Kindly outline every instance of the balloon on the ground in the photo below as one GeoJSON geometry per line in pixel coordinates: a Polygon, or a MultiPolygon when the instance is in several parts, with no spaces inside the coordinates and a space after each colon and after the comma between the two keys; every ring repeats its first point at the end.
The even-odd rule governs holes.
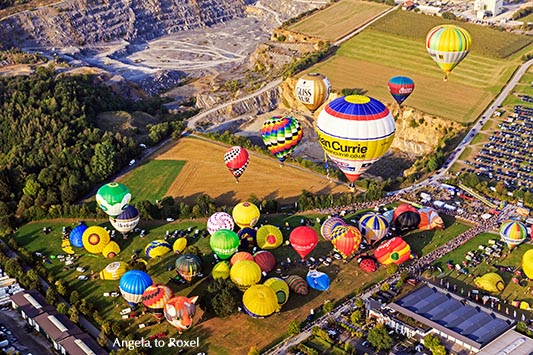
{"type": "Polygon", "coordinates": [[[345,226],[346,224],[342,218],[336,217],[330,217],[326,221],[325,220],[321,226],[321,234],[323,238],[329,241],[333,239],[331,234],[334,229],[335,228],[339,226],[345,226]]]}
{"type": "Polygon", "coordinates": [[[166,320],[172,325],[178,329],[181,334],[181,331],[189,329],[192,325],[194,316],[196,311],[196,303],[199,296],[195,296],[190,298],[182,296],[177,296],[172,298],[165,304],[164,309],[164,315],[166,320]]]}
{"type": "Polygon", "coordinates": [[[499,232],[502,240],[506,243],[509,248],[513,248],[524,241],[528,235],[527,228],[523,223],[516,221],[512,220],[508,220],[501,224],[499,232]]]}
{"type": "Polygon", "coordinates": [[[375,272],[377,269],[375,258],[367,256],[359,258],[358,260],[359,264],[359,266],[363,272],[370,273],[375,272]]]}
{"type": "Polygon", "coordinates": [[[414,207],[408,204],[401,204],[394,210],[393,219],[393,223],[397,232],[401,234],[407,233],[409,231],[416,229],[420,223],[421,219],[418,210],[414,207]]]}
{"type": "Polygon", "coordinates": [[[394,210],[388,210],[383,213],[383,216],[387,221],[389,225],[390,226],[391,226],[393,221],[394,215],[394,210]]]}
{"type": "Polygon", "coordinates": [[[447,24],[437,26],[431,29],[426,36],[426,49],[431,57],[445,74],[444,80],[446,81],[452,70],[466,57],[470,50],[472,45],[472,38],[468,31],[458,26],[447,24]]]}
{"type": "Polygon", "coordinates": [[[61,242],[61,248],[65,253],[69,254],[73,254],[75,253],[70,243],[69,238],[63,238],[61,242]]]}
{"type": "Polygon", "coordinates": [[[525,274],[529,279],[533,279],[533,249],[531,249],[526,251],[523,255],[522,260],[522,268],[525,274]]]}
{"type": "Polygon", "coordinates": [[[174,292],[168,286],[164,285],[156,284],[158,285],[152,285],[145,289],[142,295],[142,302],[148,312],[152,313],[157,316],[163,316],[164,305],[174,296],[174,292]]]}
{"type": "Polygon", "coordinates": [[[234,146],[229,148],[224,155],[224,161],[226,166],[229,170],[232,175],[237,179],[243,174],[247,167],[249,163],[249,155],[247,150],[242,147],[238,146],[234,146]]]}
{"type": "Polygon", "coordinates": [[[267,279],[263,284],[272,288],[276,295],[279,307],[280,308],[288,301],[289,295],[289,287],[285,281],[283,279],[275,277],[274,277],[267,279]]]}
{"type": "Polygon", "coordinates": [[[330,285],[330,280],[328,275],[322,272],[315,270],[310,270],[307,275],[306,279],[309,286],[310,287],[317,290],[322,291],[328,290],[330,285]]]}
{"type": "Polygon", "coordinates": [[[504,281],[501,276],[496,273],[488,273],[474,279],[474,283],[477,287],[489,292],[497,293],[503,291],[505,287],[504,281]]]}
{"type": "Polygon", "coordinates": [[[220,229],[214,233],[210,238],[210,246],[214,253],[221,259],[225,260],[230,258],[233,254],[237,252],[240,242],[238,235],[234,232],[230,230],[224,229],[220,229]]]}
{"type": "Polygon", "coordinates": [[[352,183],[374,163],[384,156],[392,143],[396,131],[394,118],[386,106],[377,100],[363,95],[351,95],[338,98],[327,104],[318,117],[316,128],[319,142],[326,153],[352,183]]]}
{"type": "Polygon", "coordinates": [[[151,278],[147,273],[140,270],[131,270],[123,274],[119,282],[119,288],[122,295],[127,302],[132,306],[137,304],[142,301],[142,295],[145,290],[154,283],[151,278]]]}
{"type": "Polygon", "coordinates": [[[169,243],[164,240],[154,240],[149,243],[145,248],[145,255],[149,258],[161,257],[162,256],[172,251],[172,247],[169,243]]]}
{"type": "Polygon", "coordinates": [[[292,291],[297,294],[303,295],[307,295],[309,291],[308,288],[307,282],[300,276],[296,275],[290,275],[286,280],[287,283],[291,291],[292,291]]]}
{"type": "Polygon", "coordinates": [[[114,241],[110,241],[104,248],[102,252],[102,255],[107,258],[112,258],[116,256],[120,253],[121,250],[119,245],[114,241]]]}
{"type": "Polygon", "coordinates": [[[201,271],[202,266],[202,262],[200,258],[193,254],[186,254],[179,256],[176,260],[175,264],[176,270],[180,276],[188,282],[191,282],[193,278],[197,276],[201,271]]]}
{"type": "Polygon", "coordinates": [[[251,227],[255,226],[260,216],[260,212],[256,205],[252,203],[246,201],[240,203],[235,206],[232,212],[232,216],[235,222],[240,228],[251,227]]]}
{"type": "Polygon", "coordinates": [[[207,222],[207,229],[210,235],[219,230],[224,229],[233,230],[234,226],[233,218],[229,214],[225,212],[216,212],[210,216],[207,222]]]}
{"type": "Polygon", "coordinates": [[[319,108],[328,98],[331,90],[331,86],[329,81],[326,76],[318,73],[308,73],[298,79],[295,89],[296,98],[312,112],[319,108]]]}
{"type": "Polygon", "coordinates": [[[356,252],[360,245],[362,240],[362,236],[360,231],[356,227],[352,226],[339,226],[335,228],[333,235],[337,236],[331,241],[334,246],[344,258],[348,258],[356,252]]]}
{"type": "Polygon", "coordinates": [[[387,235],[389,224],[386,218],[382,215],[375,212],[368,212],[361,217],[359,221],[359,229],[361,233],[368,243],[373,243],[380,240],[387,235]]]}
{"type": "Polygon", "coordinates": [[[244,260],[237,263],[231,267],[230,272],[230,277],[233,282],[241,291],[245,291],[247,289],[251,286],[257,284],[261,279],[262,274],[259,265],[253,261],[248,260],[244,260]]]}
{"type": "Polygon", "coordinates": [[[438,229],[440,230],[444,229],[444,223],[442,219],[436,210],[430,207],[424,207],[418,210],[420,217],[420,222],[417,229],[426,230],[438,229]]]}
{"type": "Polygon", "coordinates": [[[247,227],[244,228],[243,228],[238,231],[238,235],[240,240],[240,245],[243,249],[244,248],[252,247],[256,245],[256,235],[257,231],[253,228],[247,227]]]}
{"type": "Polygon", "coordinates": [[[128,205],[121,214],[115,217],[109,217],[109,220],[113,227],[120,233],[125,234],[130,232],[134,230],[140,220],[140,216],[138,211],[133,205],[128,205]]]}
{"type": "Polygon", "coordinates": [[[184,237],[180,237],[175,240],[172,248],[175,253],[179,254],[183,252],[187,246],[187,239],[184,237]]]}
{"type": "Polygon", "coordinates": [[[96,197],[96,202],[101,209],[107,214],[111,216],[117,216],[121,214],[125,209],[128,205],[131,199],[131,194],[129,190],[125,185],[115,182],[111,182],[100,187],[97,192],[96,197]]]}
{"type": "Polygon", "coordinates": [[[295,148],[301,140],[303,136],[303,130],[298,120],[290,116],[274,116],[264,122],[261,131],[263,141],[268,150],[282,163],[294,152],[295,148]]]}
{"type": "Polygon", "coordinates": [[[410,246],[402,238],[398,237],[393,238],[385,241],[378,246],[374,252],[374,256],[380,264],[386,265],[394,263],[396,264],[400,264],[410,259],[410,246]]]}
{"type": "Polygon", "coordinates": [[[230,260],[230,265],[232,266],[236,264],[238,262],[244,260],[249,260],[254,261],[254,257],[250,253],[243,251],[239,252],[238,252],[233,255],[230,260]]]}
{"type": "Polygon", "coordinates": [[[127,271],[127,265],[126,263],[121,261],[116,261],[118,262],[113,262],[109,264],[99,273],[100,279],[105,280],[119,280],[123,274],[127,271]]]}
{"type": "Polygon", "coordinates": [[[273,225],[263,225],[257,230],[256,239],[257,246],[263,249],[274,249],[280,246],[283,242],[283,236],[281,230],[277,227],[273,225]]]}
{"type": "Polygon", "coordinates": [[[221,261],[214,265],[214,266],[212,270],[212,275],[213,279],[222,278],[220,279],[225,279],[229,278],[230,274],[230,266],[228,262],[226,261],[221,261]]]}
{"type": "Polygon", "coordinates": [[[390,79],[388,83],[388,88],[390,93],[400,106],[411,94],[415,87],[414,82],[411,78],[403,76],[395,76],[390,79]]]}
{"type": "Polygon", "coordinates": [[[274,291],[271,287],[264,285],[253,285],[246,290],[243,295],[243,299],[242,299],[245,311],[251,316],[257,318],[263,318],[268,316],[279,310],[278,300],[274,291]]]}
{"type": "Polygon", "coordinates": [[[289,239],[290,244],[293,248],[298,254],[303,259],[315,248],[318,243],[318,235],[316,231],[312,228],[308,226],[299,226],[291,231],[289,239]]]}
{"type": "Polygon", "coordinates": [[[78,248],[83,248],[83,241],[82,237],[84,232],[88,227],[87,225],[83,224],[79,224],[79,225],[72,229],[71,233],[70,231],[69,239],[72,246],[78,248]]]}
{"type": "Polygon", "coordinates": [[[82,238],[84,248],[90,253],[95,254],[101,254],[105,247],[110,241],[110,236],[107,230],[99,226],[91,226],[86,229],[83,233],[82,238]]]}
{"type": "Polygon", "coordinates": [[[254,260],[260,267],[263,272],[269,272],[273,270],[276,264],[276,260],[274,255],[270,252],[265,250],[263,250],[254,254],[254,260]]]}

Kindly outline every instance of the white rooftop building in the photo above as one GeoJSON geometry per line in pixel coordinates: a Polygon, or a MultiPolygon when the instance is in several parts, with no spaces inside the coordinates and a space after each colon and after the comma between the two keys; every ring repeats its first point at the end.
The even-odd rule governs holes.
{"type": "Polygon", "coordinates": [[[503,9],[503,0],[474,0],[474,11],[477,13],[477,17],[482,19],[484,15],[488,15],[494,17],[502,13],[503,9]]]}

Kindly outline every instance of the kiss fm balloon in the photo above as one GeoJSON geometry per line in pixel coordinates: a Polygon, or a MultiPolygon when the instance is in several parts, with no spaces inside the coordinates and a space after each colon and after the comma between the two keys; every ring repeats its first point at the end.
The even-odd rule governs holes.
{"type": "Polygon", "coordinates": [[[389,225],[387,219],[383,216],[377,213],[373,212],[368,212],[361,217],[359,221],[359,229],[361,233],[366,239],[369,244],[379,240],[386,236],[388,231],[389,225]]]}
{"type": "Polygon", "coordinates": [[[323,238],[329,241],[333,239],[332,233],[335,228],[339,226],[346,226],[346,224],[343,219],[342,219],[338,217],[330,217],[322,224],[321,229],[321,234],[323,238]]]}
{"type": "Polygon", "coordinates": [[[299,254],[303,260],[315,247],[318,243],[318,235],[316,231],[312,228],[308,226],[299,226],[294,229],[290,234],[289,241],[294,250],[299,254]]]}
{"type": "Polygon", "coordinates": [[[264,122],[261,131],[263,141],[268,150],[279,160],[281,165],[283,165],[284,161],[293,153],[296,146],[301,140],[303,136],[303,131],[301,125],[295,118],[288,116],[275,116],[264,122]]]}
{"type": "Polygon", "coordinates": [[[119,282],[119,288],[122,295],[127,302],[132,306],[134,306],[142,301],[142,295],[145,290],[153,284],[151,277],[146,273],[142,271],[138,270],[131,270],[122,275],[119,282]]]}
{"type": "Polygon", "coordinates": [[[121,214],[115,217],[109,217],[109,220],[113,227],[120,233],[125,234],[131,232],[137,225],[140,219],[139,213],[137,209],[132,205],[128,205],[121,214]]]}
{"type": "Polygon", "coordinates": [[[507,244],[509,248],[512,248],[523,242],[526,238],[528,233],[525,225],[520,222],[512,220],[510,220],[502,223],[500,227],[500,235],[502,240],[507,244]]]}
{"type": "Polygon", "coordinates": [[[388,240],[379,245],[374,252],[374,256],[380,264],[386,265],[394,263],[398,265],[410,259],[410,246],[402,238],[398,237],[393,238],[388,240]]]}
{"type": "Polygon", "coordinates": [[[316,128],[320,144],[326,153],[346,176],[351,183],[349,186],[353,187],[353,182],[374,163],[385,155],[393,141],[396,129],[394,118],[385,105],[373,98],[361,95],[351,95],[338,98],[327,104],[318,116],[316,128]]]}
{"type": "Polygon", "coordinates": [[[525,274],[529,279],[533,279],[533,249],[530,249],[525,252],[522,258],[522,268],[525,274]]]}
{"type": "Polygon", "coordinates": [[[202,263],[200,258],[193,254],[184,254],[186,255],[179,256],[176,260],[175,264],[176,270],[180,276],[188,282],[191,282],[193,278],[197,276],[200,272],[202,267],[202,263]]]}
{"type": "Polygon", "coordinates": [[[224,156],[224,161],[226,166],[234,177],[237,183],[239,178],[243,174],[249,163],[249,155],[247,150],[239,146],[233,146],[227,150],[224,156]]]}
{"type": "Polygon", "coordinates": [[[230,268],[230,277],[232,281],[241,291],[245,291],[247,289],[251,286],[257,284],[261,279],[262,274],[261,269],[254,261],[244,260],[240,261],[230,268]]]}
{"type": "Polygon", "coordinates": [[[470,50],[472,45],[472,38],[468,31],[460,27],[453,25],[440,25],[431,29],[426,36],[426,49],[431,57],[445,74],[444,81],[447,81],[449,75],[454,68],[466,57],[470,50]]]}
{"type": "Polygon", "coordinates": [[[410,95],[414,89],[414,81],[408,77],[402,76],[395,76],[389,80],[388,84],[388,88],[390,93],[400,106],[410,95]]]}
{"type": "Polygon", "coordinates": [[[331,90],[331,86],[329,80],[324,75],[317,73],[309,73],[298,79],[295,89],[295,93],[298,100],[312,112],[319,108],[328,98],[331,90]]]}
{"type": "Polygon", "coordinates": [[[70,231],[69,239],[72,246],[78,248],[82,248],[83,246],[83,241],[82,237],[84,232],[88,227],[87,225],[83,224],[79,224],[79,225],[72,229],[71,233],[70,231]]]}
{"type": "Polygon", "coordinates": [[[177,296],[172,298],[165,304],[164,309],[164,315],[166,320],[172,325],[178,329],[180,334],[184,330],[189,329],[192,325],[196,309],[196,305],[195,304],[199,296],[196,296],[189,298],[182,296],[177,296]]]}
{"type": "Polygon", "coordinates": [[[108,232],[103,228],[99,226],[91,226],[86,229],[83,233],[82,238],[84,248],[90,253],[95,254],[101,254],[105,247],[110,241],[110,236],[108,232]]]}
{"type": "Polygon", "coordinates": [[[110,183],[106,184],[99,188],[96,195],[96,201],[99,207],[107,214],[113,217],[117,216],[123,212],[128,205],[131,199],[131,194],[129,190],[125,185],[115,182],[110,183]]]}
{"type": "Polygon", "coordinates": [[[157,317],[162,317],[163,313],[164,305],[174,296],[174,292],[167,286],[158,284],[156,285],[152,285],[145,289],[142,295],[142,302],[148,312],[152,313],[157,317]]]}
{"type": "Polygon", "coordinates": [[[356,252],[362,241],[362,236],[360,231],[356,227],[350,226],[339,226],[335,228],[336,238],[331,241],[334,246],[345,259],[349,257],[356,252]],[[337,229],[341,229],[343,232],[338,233],[337,229]]]}
{"type": "Polygon", "coordinates": [[[234,222],[232,217],[228,213],[224,212],[216,212],[210,216],[207,222],[207,228],[210,235],[211,235],[218,230],[223,229],[233,230],[234,226],[234,222]]]}
{"type": "Polygon", "coordinates": [[[234,232],[230,230],[224,229],[220,229],[213,234],[210,238],[210,246],[214,253],[221,259],[225,260],[230,258],[233,254],[237,252],[240,242],[238,235],[234,232]]]}
{"type": "Polygon", "coordinates": [[[273,225],[263,225],[257,230],[256,239],[257,246],[263,249],[274,249],[280,246],[283,242],[283,236],[281,230],[277,227],[273,225]]]}
{"type": "Polygon", "coordinates": [[[279,310],[278,300],[274,290],[270,286],[264,285],[253,285],[244,292],[242,301],[246,312],[251,316],[255,318],[263,318],[268,316],[279,310]]]}
{"type": "Polygon", "coordinates": [[[106,268],[101,271],[99,275],[101,280],[119,280],[123,274],[127,271],[127,265],[125,262],[119,261],[117,262],[113,262],[107,265],[106,268]]]}
{"type": "Polygon", "coordinates": [[[260,212],[258,208],[253,203],[247,202],[241,202],[234,207],[232,212],[232,216],[236,224],[241,228],[250,227],[254,227],[258,220],[260,216],[260,212]]]}

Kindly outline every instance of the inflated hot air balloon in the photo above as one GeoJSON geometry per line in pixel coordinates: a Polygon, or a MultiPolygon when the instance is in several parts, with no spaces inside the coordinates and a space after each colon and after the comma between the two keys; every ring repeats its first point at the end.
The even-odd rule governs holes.
{"type": "Polygon", "coordinates": [[[433,28],[429,31],[426,37],[426,48],[429,54],[445,74],[444,80],[446,81],[451,71],[464,59],[471,49],[472,43],[472,39],[469,33],[463,28],[453,25],[448,24],[446,25],[440,25],[433,28]]]}
{"type": "Polygon", "coordinates": [[[280,246],[283,242],[283,236],[281,230],[277,227],[273,225],[263,225],[257,230],[256,239],[257,246],[263,249],[274,249],[280,246]]]}
{"type": "Polygon", "coordinates": [[[531,249],[526,251],[523,255],[522,260],[522,268],[525,274],[529,279],[533,279],[533,249],[531,249]]]}
{"type": "Polygon", "coordinates": [[[504,282],[501,276],[496,273],[488,273],[474,279],[474,283],[477,287],[487,291],[496,293],[504,290],[505,286],[504,282]]]}
{"type": "Polygon", "coordinates": [[[226,166],[234,177],[237,183],[239,178],[243,174],[249,163],[249,155],[247,150],[239,146],[234,146],[229,148],[224,155],[224,161],[226,166]]]}
{"type": "Polygon", "coordinates": [[[105,280],[119,280],[123,274],[127,271],[127,265],[126,263],[121,261],[116,261],[118,262],[113,262],[107,265],[105,269],[104,269],[99,273],[100,279],[105,280]]]}
{"type": "Polygon", "coordinates": [[[298,100],[312,112],[319,108],[328,98],[331,90],[331,86],[329,80],[324,75],[317,73],[309,73],[298,79],[295,89],[295,93],[298,100]]]}
{"type": "Polygon", "coordinates": [[[444,229],[444,223],[442,219],[436,210],[430,207],[424,207],[418,210],[421,220],[418,226],[418,229],[425,230],[439,229],[440,230],[444,229]]]}
{"type": "Polygon", "coordinates": [[[180,334],[184,330],[189,329],[192,325],[196,309],[195,303],[197,302],[198,296],[196,296],[189,298],[182,296],[177,296],[172,298],[165,304],[164,309],[164,315],[166,320],[172,325],[178,329],[180,334]]]}
{"type": "Polygon", "coordinates": [[[230,230],[224,229],[220,229],[214,233],[210,238],[210,246],[214,253],[221,259],[225,260],[230,258],[233,254],[237,252],[240,243],[238,235],[234,232],[230,230]]]}
{"type": "Polygon", "coordinates": [[[160,257],[172,251],[172,247],[171,244],[164,240],[152,240],[145,248],[145,255],[149,258],[160,257]]]}
{"type": "Polygon", "coordinates": [[[173,246],[172,248],[175,253],[179,254],[183,252],[187,246],[187,239],[184,237],[179,237],[181,238],[177,238],[173,244],[173,246]]]}
{"type": "Polygon", "coordinates": [[[257,231],[255,229],[248,227],[244,227],[246,228],[243,228],[238,231],[238,235],[240,240],[240,247],[245,248],[247,248],[252,247],[256,245],[256,235],[257,231]]]}
{"type": "Polygon", "coordinates": [[[131,199],[131,194],[129,190],[125,185],[115,182],[110,183],[106,184],[99,188],[96,195],[96,202],[101,209],[107,214],[113,217],[120,215],[125,209],[128,205],[131,199]]]}
{"type": "Polygon", "coordinates": [[[394,214],[394,210],[388,210],[383,213],[383,216],[387,221],[390,227],[392,225],[394,214]]]}
{"type": "Polygon", "coordinates": [[[353,182],[374,163],[386,153],[392,143],[396,131],[394,118],[385,105],[375,99],[361,95],[351,95],[338,98],[327,104],[318,116],[316,128],[320,144],[326,153],[346,176],[350,182],[353,189],[353,182]]]}
{"type": "Polygon", "coordinates": [[[254,260],[260,267],[263,272],[269,272],[273,270],[276,264],[276,260],[274,255],[270,252],[265,250],[262,250],[254,254],[254,260]]]}
{"type": "Polygon", "coordinates": [[[279,160],[281,165],[283,165],[284,161],[293,153],[296,146],[301,140],[303,136],[303,131],[299,121],[290,116],[275,116],[264,122],[261,131],[263,141],[268,150],[279,160]]]}
{"type": "Polygon", "coordinates": [[[221,261],[214,265],[214,266],[212,270],[212,275],[213,279],[219,278],[226,279],[230,276],[230,266],[228,262],[226,261],[221,261]]]}
{"type": "Polygon", "coordinates": [[[238,262],[244,260],[249,260],[254,261],[254,257],[250,253],[243,251],[239,252],[238,252],[233,255],[230,260],[230,265],[232,266],[236,264],[238,262]]]}
{"type": "Polygon", "coordinates": [[[336,217],[331,217],[324,221],[324,222],[321,227],[321,234],[323,238],[329,241],[330,241],[334,238],[332,238],[332,233],[334,229],[338,226],[346,226],[346,224],[342,218],[336,217]]]}
{"type": "Polygon", "coordinates": [[[132,306],[134,306],[142,301],[142,294],[147,288],[153,284],[151,277],[146,273],[142,271],[138,270],[131,270],[122,275],[119,282],[119,288],[122,295],[127,302],[132,306]]]}
{"type": "Polygon", "coordinates": [[[162,317],[163,313],[164,305],[174,296],[174,292],[168,286],[164,285],[156,284],[158,285],[152,285],[145,289],[142,295],[142,302],[148,312],[152,313],[158,318],[162,317]]]}
{"type": "Polygon", "coordinates": [[[86,229],[83,233],[82,238],[84,248],[90,253],[95,254],[101,254],[105,247],[110,241],[110,236],[108,232],[103,228],[99,226],[91,226],[86,229]]]}
{"type": "Polygon", "coordinates": [[[393,219],[393,224],[395,228],[397,233],[403,234],[408,232],[417,228],[420,223],[421,218],[418,210],[414,207],[408,204],[401,204],[394,210],[393,219]]]}
{"type": "Polygon", "coordinates": [[[389,80],[388,84],[388,88],[390,93],[400,106],[410,95],[414,89],[414,81],[408,77],[402,76],[395,76],[389,80]]]}
{"type": "Polygon", "coordinates": [[[176,270],[180,276],[188,282],[191,282],[193,278],[197,276],[201,271],[202,266],[202,262],[200,258],[193,254],[186,254],[179,256],[176,260],[175,264],[176,270]]]}
{"type": "Polygon", "coordinates": [[[83,241],[82,237],[84,232],[88,227],[88,226],[84,224],[80,224],[71,230],[69,237],[70,243],[73,247],[79,248],[83,248],[83,241]]]}
{"type": "Polygon", "coordinates": [[[279,310],[288,300],[289,296],[289,287],[286,282],[282,279],[275,277],[274,277],[267,279],[264,283],[264,285],[271,287],[275,293],[277,297],[278,302],[278,306],[279,310]]]}
{"type": "Polygon", "coordinates": [[[510,249],[517,245],[523,242],[526,238],[528,233],[525,225],[520,222],[512,220],[509,220],[502,223],[500,227],[500,235],[502,240],[507,244],[510,249]]]}
{"type": "Polygon", "coordinates": [[[260,212],[256,205],[252,203],[245,201],[247,202],[242,202],[238,204],[234,207],[232,212],[232,216],[236,224],[241,228],[250,227],[254,227],[258,220],[260,216],[260,212]]]}
{"type": "Polygon", "coordinates": [[[290,275],[286,280],[287,283],[291,291],[292,291],[297,294],[303,295],[307,295],[309,291],[308,286],[306,282],[301,276],[295,275],[290,275]]]}
{"type": "Polygon", "coordinates": [[[243,295],[243,299],[242,299],[245,311],[251,316],[255,318],[262,318],[267,317],[277,311],[279,311],[278,299],[273,289],[266,285],[253,285],[246,290],[243,295]]]}
{"type": "Polygon", "coordinates": [[[358,259],[360,269],[367,273],[371,273],[376,271],[377,269],[375,258],[368,256],[364,256],[358,259]]]}
{"type": "Polygon", "coordinates": [[[207,222],[207,229],[210,235],[219,230],[224,229],[233,230],[234,226],[233,218],[229,214],[225,212],[216,212],[210,216],[207,222]]]}
{"type": "Polygon", "coordinates": [[[303,259],[315,248],[318,243],[318,235],[316,231],[312,228],[308,226],[299,226],[292,230],[289,237],[289,242],[293,248],[298,254],[303,259]]]}
{"type": "Polygon", "coordinates": [[[339,226],[334,229],[334,234],[337,236],[331,241],[334,246],[345,259],[349,257],[356,252],[362,240],[362,236],[360,231],[356,228],[352,226],[339,226]],[[337,230],[343,230],[341,232],[337,230]]]}
{"type": "Polygon", "coordinates": [[[253,261],[248,260],[244,260],[237,263],[231,267],[230,272],[230,277],[232,281],[241,291],[245,291],[247,289],[251,286],[257,284],[261,279],[262,274],[259,265],[253,261]]]}
{"type": "Polygon", "coordinates": [[[104,248],[102,252],[102,255],[107,258],[112,258],[116,256],[120,253],[120,248],[118,244],[114,241],[110,241],[104,248]]]}
{"type": "Polygon", "coordinates": [[[380,264],[386,265],[394,263],[396,264],[400,264],[410,259],[410,247],[401,237],[395,237],[380,244],[376,249],[374,253],[374,256],[380,264]]]}
{"type": "Polygon", "coordinates": [[[380,240],[387,235],[389,223],[385,217],[380,214],[373,212],[368,212],[361,217],[359,221],[359,229],[361,233],[366,239],[369,244],[373,243],[380,240]]]}
{"type": "Polygon", "coordinates": [[[123,234],[126,234],[132,231],[137,225],[140,219],[139,213],[137,209],[132,205],[128,205],[121,214],[115,217],[109,217],[109,220],[113,227],[119,232],[123,234]]]}

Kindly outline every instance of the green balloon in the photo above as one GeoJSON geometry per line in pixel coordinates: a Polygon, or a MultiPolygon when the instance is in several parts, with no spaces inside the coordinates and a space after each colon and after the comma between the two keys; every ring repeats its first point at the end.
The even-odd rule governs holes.
{"type": "Polygon", "coordinates": [[[234,232],[230,230],[224,229],[220,229],[214,233],[210,238],[210,246],[213,251],[219,258],[224,260],[230,258],[238,249],[240,242],[238,235],[234,232]]]}
{"type": "Polygon", "coordinates": [[[131,199],[131,194],[128,188],[124,185],[116,182],[112,182],[104,185],[98,189],[96,196],[96,201],[99,207],[110,216],[117,216],[123,212],[127,208],[129,203],[131,199]]]}

